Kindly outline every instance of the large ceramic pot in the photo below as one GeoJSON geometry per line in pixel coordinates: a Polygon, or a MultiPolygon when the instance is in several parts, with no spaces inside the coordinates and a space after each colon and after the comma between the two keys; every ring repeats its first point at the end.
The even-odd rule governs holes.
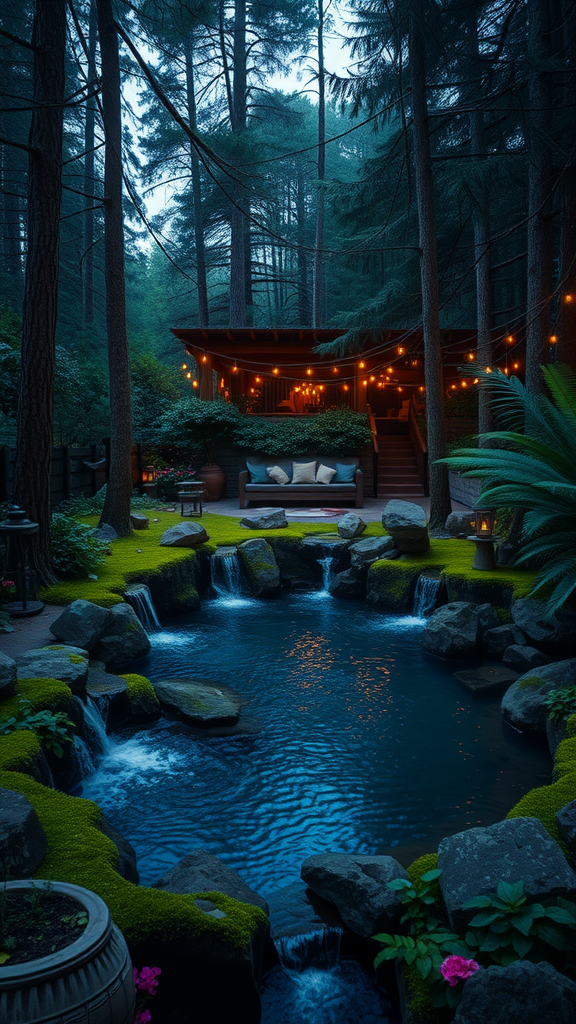
{"type": "MultiPolygon", "coordinates": [[[[42,958],[11,966],[9,961],[0,968],[0,1021],[9,1024],[133,1024],[135,994],[131,960],[123,935],[113,923],[107,905],[93,892],[72,884],[52,882],[52,890],[73,898],[88,915],[88,923],[82,935],[65,948],[42,958]]],[[[8,891],[20,891],[32,889],[32,881],[18,880],[6,883],[8,891]]],[[[46,884],[35,880],[35,886],[46,884]]]]}
{"type": "Polygon", "coordinates": [[[226,478],[224,472],[221,467],[214,463],[207,463],[197,472],[197,477],[204,482],[207,501],[215,501],[221,499],[224,492],[226,478]]]}

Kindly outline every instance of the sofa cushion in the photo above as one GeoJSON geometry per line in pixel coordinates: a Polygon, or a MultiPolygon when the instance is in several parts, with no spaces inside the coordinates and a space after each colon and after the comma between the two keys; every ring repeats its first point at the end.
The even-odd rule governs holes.
{"type": "Polygon", "coordinates": [[[292,483],[297,484],[312,484],[316,482],[316,461],[305,463],[293,462],[292,483]]]}
{"type": "Polygon", "coordinates": [[[351,465],[339,463],[336,463],[336,476],[334,479],[334,483],[353,483],[355,479],[356,465],[351,465]]]}
{"type": "Polygon", "coordinates": [[[261,463],[253,463],[246,460],[246,465],[250,475],[250,483],[268,483],[269,479],[266,465],[261,463]]]}
{"type": "Polygon", "coordinates": [[[317,484],[289,484],[281,486],[270,481],[267,485],[247,483],[245,486],[245,493],[269,491],[274,492],[281,492],[285,495],[289,493],[294,494],[305,492],[311,492],[321,494],[327,496],[329,491],[348,492],[352,493],[356,492],[356,483],[352,483],[344,484],[333,482],[329,485],[317,484]]]}
{"type": "Polygon", "coordinates": [[[268,467],[267,473],[268,477],[275,483],[281,485],[285,485],[290,482],[290,478],[281,467],[277,466],[268,467]]]}
{"type": "Polygon", "coordinates": [[[330,467],[321,464],[318,468],[316,475],[316,482],[322,484],[330,484],[336,474],[336,470],[330,467]]]}

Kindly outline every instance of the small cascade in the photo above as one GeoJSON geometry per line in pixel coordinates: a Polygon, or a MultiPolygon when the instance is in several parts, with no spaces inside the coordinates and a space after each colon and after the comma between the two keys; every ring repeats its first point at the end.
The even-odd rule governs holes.
{"type": "Polygon", "coordinates": [[[338,965],[340,958],[340,949],[343,930],[337,927],[326,927],[308,932],[289,936],[282,936],[274,940],[281,963],[286,970],[299,973],[312,967],[323,970],[331,970],[338,965]]]}
{"type": "Polygon", "coordinates": [[[84,727],[85,741],[92,756],[100,756],[109,753],[111,748],[111,743],[109,738],[106,733],[105,722],[97,703],[92,697],[88,696],[87,703],[83,705],[84,717],[84,727]]]}
{"type": "Polygon", "coordinates": [[[143,584],[137,584],[130,587],[126,590],[124,595],[127,602],[131,604],[144,628],[148,632],[152,630],[161,629],[161,625],[156,612],[149,587],[143,584]]]}
{"type": "Polygon", "coordinates": [[[440,577],[431,575],[421,574],[418,578],[414,599],[414,608],[413,613],[415,617],[423,618],[429,615],[435,608],[440,586],[440,577]]]}
{"type": "Polygon", "coordinates": [[[322,589],[321,593],[329,593],[329,587],[336,574],[336,568],[339,555],[339,549],[331,545],[321,545],[322,549],[323,555],[317,559],[322,571],[322,589]]]}
{"type": "Polygon", "coordinates": [[[219,547],[211,557],[211,575],[212,587],[217,597],[228,599],[246,597],[248,592],[242,574],[238,553],[235,547],[219,547]]]}
{"type": "Polygon", "coordinates": [[[95,763],[86,742],[81,736],[74,735],[74,744],[76,759],[82,780],[95,772],[95,763]]]}

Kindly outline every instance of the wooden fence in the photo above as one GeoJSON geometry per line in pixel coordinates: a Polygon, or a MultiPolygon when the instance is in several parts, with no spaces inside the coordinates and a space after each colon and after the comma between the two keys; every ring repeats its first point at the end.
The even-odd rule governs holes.
{"type": "MultiPolygon", "coordinates": [[[[94,444],[77,448],[61,447],[52,449],[50,490],[52,507],[64,500],[78,496],[93,496],[106,482],[108,477],[109,451],[107,444],[94,444]]],[[[8,502],[12,500],[13,490],[13,475],[15,456],[15,449],[0,446],[0,502],[8,502]]],[[[142,480],[142,472],[143,466],[141,445],[133,445],[131,454],[133,486],[139,486],[142,480]]]]}

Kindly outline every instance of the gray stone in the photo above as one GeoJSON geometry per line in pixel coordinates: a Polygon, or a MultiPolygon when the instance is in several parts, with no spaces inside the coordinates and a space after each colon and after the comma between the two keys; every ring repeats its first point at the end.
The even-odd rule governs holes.
{"type": "Polygon", "coordinates": [[[371,564],[375,561],[389,555],[396,550],[393,538],[389,536],[375,537],[359,541],[353,544],[349,547],[352,568],[362,568],[371,564]]]}
{"type": "Polygon", "coordinates": [[[455,1015],[453,1024],[572,1024],[576,1018],[576,983],[547,962],[533,963],[519,959],[506,967],[494,966],[476,971],[463,985],[462,998],[455,1015]]]}
{"type": "Polygon", "coordinates": [[[204,727],[230,726],[237,723],[240,713],[240,700],[229,692],[224,692],[213,681],[202,679],[179,678],[160,680],[154,683],[154,689],[161,704],[180,715],[195,726],[204,727]]]}
{"type": "Polygon", "coordinates": [[[134,512],[130,514],[130,518],[131,524],[134,530],[145,530],[149,529],[149,518],[145,515],[141,513],[134,512]]]}
{"type": "Polygon", "coordinates": [[[339,553],[344,554],[350,546],[349,542],[337,534],[326,533],[319,535],[307,535],[302,541],[300,546],[303,552],[308,554],[314,558],[325,556],[328,553],[335,554],[339,553]]]}
{"type": "Polygon", "coordinates": [[[285,510],[282,508],[270,512],[264,513],[258,516],[241,518],[240,525],[242,528],[264,530],[283,528],[288,526],[285,510]]]}
{"type": "Polygon", "coordinates": [[[92,697],[103,711],[102,716],[106,723],[107,731],[111,731],[126,724],[130,718],[130,702],[128,696],[127,682],[119,676],[101,670],[89,669],[88,678],[86,688],[87,694],[92,697]]]}
{"type": "Polygon", "coordinates": [[[8,697],[12,695],[16,692],[17,673],[17,666],[15,660],[0,652],[0,700],[8,697]]]}
{"type": "Polygon", "coordinates": [[[442,657],[466,657],[474,655],[480,649],[485,630],[492,627],[497,621],[497,614],[489,604],[479,605],[467,602],[451,602],[434,611],[427,620],[421,643],[427,651],[442,657]]]}
{"type": "Polygon", "coordinates": [[[242,543],[239,548],[239,552],[252,593],[257,597],[264,597],[275,596],[280,590],[280,572],[272,548],[265,539],[256,538],[242,543]]]}
{"type": "Polygon", "coordinates": [[[338,534],[345,539],[352,539],[362,534],[366,528],[366,523],[357,514],[350,512],[339,519],[337,526],[338,534]]]}
{"type": "Polygon", "coordinates": [[[117,539],[118,535],[114,528],[107,524],[102,524],[92,530],[92,536],[96,539],[105,543],[109,543],[117,539]]]}
{"type": "Polygon", "coordinates": [[[46,855],[48,848],[46,837],[37,814],[32,805],[22,794],[1,787],[0,792],[0,864],[5,865],[11,879],[31,877],[46,855]]]}
{"type": "Polygon", "coordinates": [[[200,523],[194,522],[182,522],[166,530],[160,540],[160,546],[193,547],[202,544],[210,539],[205,529],[200,523]]]}
{"type": "Polygon", "coordinates": [[[574,648],[574,636],[576,632],[576,617],[573,611],[563,608],[549,617],[546,611],[547,607],[545,601],[532,599],[519,599],[512,602],[511,613],[514,623],[520,627],[528,639],[536,646],[557,654],[564,650],[571,652],[574,648]]]}
{"type": "Polygon", "coordinates": [[[501,705],[502,715],[509,724],[522,731],[545,734],[548,711],[544,701],[545,696],[552,690],[576,685],[576,659],[569,659],[543,666],[522,675],[505,693],[501,705]]]}
{"type": "Polygon", "coordinates": [[[526,639],[520,628],[512,624],[504,624],[488,630],[487,630],[484,636],[484,643],[486,652],[492,656],[501,657],[507,648],[516,644],[524,644],[526,639]]]}
{"type": "Polygon", "coordinates": [[[556,814],[556,821],[561,835],[567,847],[572,854],[576,854],[576,799],[575,799],[560,809],[556,814]]]}
{"type": "Polygon", "coordinates": [[[520,673],[526,673],[529,669],[541,666],[550,663],[550,658],[535,648],[527,645],[517,644],[511,644],[505,651],[502,659],[504,664],[516,670],[520,673]]]}
{"type": "Polygon", "coordinates": [[[93,652],[96,659],[104,662],[106,666],[132,661],[147,654],[150,649],[149,639],[133,608],[128,604],[124,602],[112,606],[110,623],[93,652]]]}
{"type": "Polygon", "coordinates": [[[395,892],[386,887],[386,883],[394,879],[408,877],[404,868],[393,857],[381,855],[357,855],[334,853],[312,855],[301,866],[301,877],[317,894],[335,904],[345,924],[357,934],[363,937],[369,937],[381,931],[390,931],[399,921],[401,904],[395,892]]]}
{"type": "Polygon", "coordinates": [[[549,748],[552,759],[555,759],[558,746],[566,737],[566,729],[567,721],[564,719],[557,721],[553,721],[548,717],[546,725],[546,734],[549,748]]]}
{"type": "Polygon", "coordinates": [[[366,592],[366,571],[361,568],[351,568],[337,574],[333,579],[329,585],[329,593],[335,597],[356,599],[364,597],[366,592]]]}
{"type": "Polygon", "coordinates": [[[99,638],[111,624],[111,614],[110,610],[85,600],[80,599],[72,602],[50,626],[50,631],[56,639],[91,651],[99,638]]]}
{"type": "Polygon", "coordinates": [[[467,922],[478,911],[462,909],[462,905],[473,897],[495,894],[500,879],[512,883],[523,881],[526,894],[531,901],[559,896],[572,900],[576,894],[576,875],[569,865],[557,842],[552,838],[538,819],[529,817],[507,819],[485,828],[472,828],[442,840],[438,849],[438,866],[441,871],[440,884],[452,927],[467,922]]]}
{"type": "Polygon", "coordinates": [[[430,545],[425,511],[420,506],[413,503],[399,500],[390,500],[382,512],[382,523],[385,529],[393,538],[399,550],[405,553],[423,553],[429,550],[430,545]]]}
{"type": "Polygon", "coordinates": [[[323,899],[300,879],[274,892],[268,897],[270,916],[271,935],[273,939],[300,935],[307,937],[312,931],[321,932],[330,927],[342,927],[342,920],[333,903],[323,899]]]}
{"type": "Polygon", "coordinates": [[[48,650],[61,651],[66,653],[69,655],[78,655],[89,660],[89,653],[86,649],[68,644],[48,644],[41,650],[48,650]]]}
{"type": "Polygon", "coordinates": [[[466,538],[472,534],[475,530],[475,516],[473,511],[465,512],[451,512],[445,521],[445,532],[450,536],[460,538],[466,538]]]}
{"type": "Polygon", "coordinates": [[[517,673],[502,666],[486,666],[479,669],[462,670],[454,673],[455,678],[468,690],[473,693],[480,692],[495,692],[503,690],[518,678],[517,673]]]}
{"type": "Polygon", "coordinates": [[[44,649],[29,650],[16,658],[18,679],[49,678],[60,680],[66,683],[74,694],[81,697],[85,696],[88,671],[88,660],[82,656],[68,653],[66,649],[54,650],[44,649]]]}
{"type": "Polygon", "coordinates": [[[269,915],[268,903],[245,883],[238,873],[212,854],[203,850],[194,850],[170,869],[157,881],[153,883],[153,887],[177,894],[197,894],[215,892],[221,892],[241,902],[257,906],[269,915]]]}
{"type": "Polygon", "coordinates": [[[137,865],[137,857],[134,849],[129,841],[102,815],[101,819],[97,827],[104,835],[112,841],[117,851],[117,859],[116,870],[120,876],[135,885],[139,885],[139,875],[137,865]]]}

